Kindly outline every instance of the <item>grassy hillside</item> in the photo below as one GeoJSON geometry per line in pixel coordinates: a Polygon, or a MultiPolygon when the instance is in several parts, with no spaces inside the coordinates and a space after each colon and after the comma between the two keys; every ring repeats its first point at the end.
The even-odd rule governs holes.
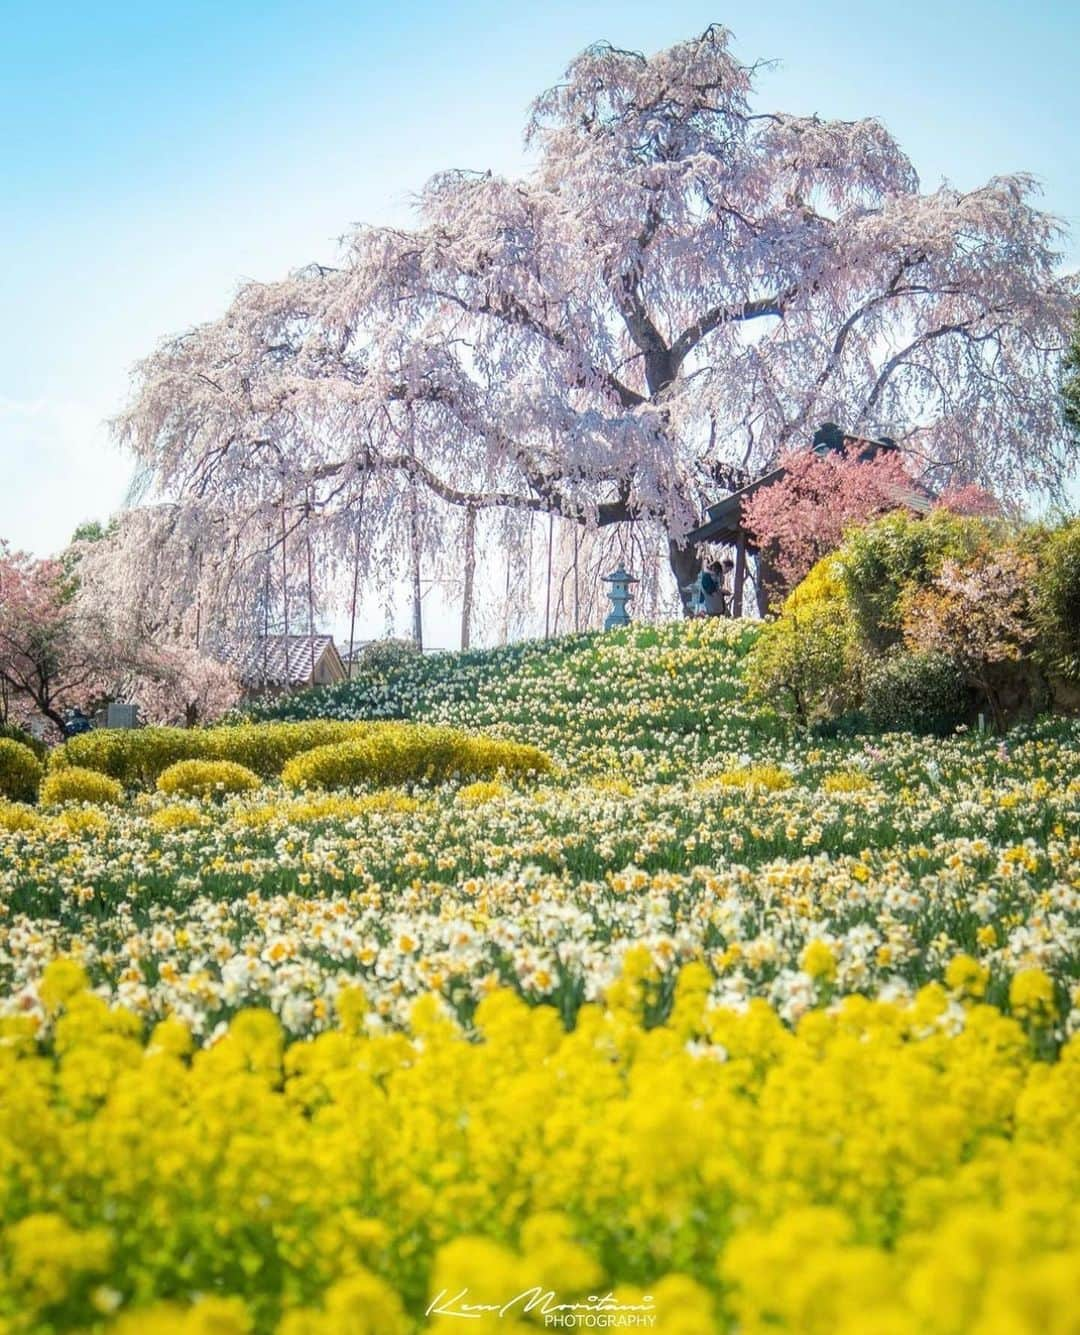
{"type": "Polygon", "coordinates": [[[627,770],[663,778],[691,771],[711,758],[755,750],[781,734],[771,713],[746,706],[742,682],[742,663],[756,633],[752,624],[712,620],[630,628],[469,652],[424,655],[403,653],[392,667],[362,669],[351,683],[299,693],[283,701],[252,707],[255,718],[310,719],[404,718],[480,730],[539,745],[561,762],[585,774],[627,770]]]}

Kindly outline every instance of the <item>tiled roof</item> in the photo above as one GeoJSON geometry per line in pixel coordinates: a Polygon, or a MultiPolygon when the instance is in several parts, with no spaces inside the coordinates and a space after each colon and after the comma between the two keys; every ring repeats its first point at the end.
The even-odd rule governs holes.
{"type": "Polygon", "coordinates": [[[327,635],[291,635],[287,637],[279,635],[258,639],[245,648],[229,655],[230,661],[238,668],[242,684],[246,686],[301,686],[311,681],[313,670],[327,650],[334,648],[333,636],[327,635]]]}

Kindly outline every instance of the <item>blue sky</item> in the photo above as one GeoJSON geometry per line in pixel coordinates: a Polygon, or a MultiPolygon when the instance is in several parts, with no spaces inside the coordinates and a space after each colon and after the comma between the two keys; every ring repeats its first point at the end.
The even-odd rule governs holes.
{"type": "Polygon", "coordinates": [[[39,553],[56,549],[81,519],[105,516],[120,503],[132,468],[110,443],[104,420],[124,403],[130,366],[163,336],[218,314],[242,278],[273,278],[299,263],[333,255],[334,241],[351,221],[405,222],[409,195],[431,172],[450,166],[518,170],[525,107],[581,47],[599,39],[651,51],[719,21],[732,28],[742,58],[776,58],[782,63],[760,79],[763,104],[831,116],[879,115],[897,136],[930,188],[944,177],[965,188],[999,171],[1030,170],[1045,184],[1045,205],[1073,227],[1068,262],[1080,264],[1080,6],[1063,3],[908,2],[717,3],[579,0],[575,3],[250,3],[246,0],[170,4],[144,3],[0,4],[0,191],[0,310],[0,536],[39,553]]]}

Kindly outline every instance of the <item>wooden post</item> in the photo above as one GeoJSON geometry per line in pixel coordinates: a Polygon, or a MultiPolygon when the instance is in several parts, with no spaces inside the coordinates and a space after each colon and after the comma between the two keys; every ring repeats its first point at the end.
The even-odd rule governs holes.
{"type": "Polygon", "coordinates": [[[770,591],[768,587],[770,580],[770,571],[767,556],[759,550],[756,565],[756,575],[757,603],[759,614],[763,618],[768,614],[770,601],[770,591]]]}
{"type": "Polygon", "coordinates": [[[464,542],[464,567],[463,598],[461,624],[461,650],[467,650],[470,646],[470,639],[475,563],[475,535],[476,511],[474,506],[470,505],[466,508],[464,542]]]}
{"type": "Polygon", "coordinates": [[[736,560],[733,578],[732,603],[732,617],[741,618],[743,611],[744,590],[746,574],[746,534],[740,530],[736,546],[736,560]]]}

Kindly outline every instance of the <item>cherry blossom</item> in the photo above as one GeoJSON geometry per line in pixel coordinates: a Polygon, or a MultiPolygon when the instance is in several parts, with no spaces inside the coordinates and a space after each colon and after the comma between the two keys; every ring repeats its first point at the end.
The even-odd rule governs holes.
{"type": "Polygon", "coordinates": [[[1000,176],[969,192],[944,184],[924,193],[911,162],[878,120],[831,121],[756,108],[755,67],[738,60],[723,27],[650,56],[597,44],[572,61],[562,82],[535,100],[525,129],[533,167],[517,180],[486,172],[444,171],[421,189],[413,229],[358,226],[345,238],[336,264],[304,266],[278,282],[245,284],[222,317],[165,342],[141,364],[118,430],[145,468],[151,493],[205,557],[199,578],[205,615],[220,615],[237,580],[266,589],[278,547],[303,541],[321,592],[352,567],[385,584],[422,559],[437,568],[456,563],[462,513],[508,517],[479,531],[525,551],[532,516],[550,514],[588,529],[637,524],[683,586],[699,567],[684,538],[734,468],[756,473],[808,439],[824,419],[866,436],[889,432],[931,487],[975,483],[1007,493],[1060,490],[1074,455],[1059,413],[1057,377],[1076,286],[1059,272],[1059,224],[1036,206],[1036,184],[1026,175],[1000,176]]]}

